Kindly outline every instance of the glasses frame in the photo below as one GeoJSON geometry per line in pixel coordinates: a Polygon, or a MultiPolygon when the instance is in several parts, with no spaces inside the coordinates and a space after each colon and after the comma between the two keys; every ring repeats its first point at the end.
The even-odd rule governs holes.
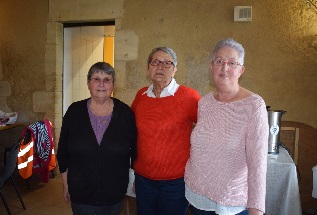
{"type": "Polygon", "coordinates": [[[109,78],[105,78],[103,79],[96,77],[94,78],[90,78],[89,80],[93,82],[95,84],[100,84],[102,80],[103,85],[104,84],[109,84],[114,81],[112,80],[114,79],[109,78]]]}
{"type": "Polygon", "coordinates": [[[161,61],[157,59],[151,59],[147,62],[153,66],[159,66],[160,64],[165,68],[169,68],[173,66],[175,67],[174,62],[172,61],[166,61],[168,60],[161,61]],[[153,64],[153,61],[157,61],[158,62],[157,65],[153,64]],[[167,62],[172,64],[169,65],[165,64],[168,63],[167,62]]]}
{"type": "Polygon", "coordinates": [[[217,58],[217,59],[211,61],[213,65],[214,64],[216,66],[223,66],[225,64],[229,67],[233,69],[237,68],[239,66],[244,66],[242,65],[236,61],[232,60],[226,60],[221,58],[217,58]],[[235,65],[230,65],[229,62],[233,62],[234,64],[235,65]],[[220,63],[216,63],[216,61],[220,61],[218,60],[222,61],[220,63]]]}

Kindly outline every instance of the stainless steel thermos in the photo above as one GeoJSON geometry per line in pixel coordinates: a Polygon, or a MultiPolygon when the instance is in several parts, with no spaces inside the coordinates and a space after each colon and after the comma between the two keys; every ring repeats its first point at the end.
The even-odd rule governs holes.
{"type": "Polygon", "coordinates": [[[282,115],[287,112],[286,111],[280,110],[268,110],[268,114],[269,130],[268,149],[268,154],[278,154],[279,152],[280,139],[281,121],[282,115]]]}

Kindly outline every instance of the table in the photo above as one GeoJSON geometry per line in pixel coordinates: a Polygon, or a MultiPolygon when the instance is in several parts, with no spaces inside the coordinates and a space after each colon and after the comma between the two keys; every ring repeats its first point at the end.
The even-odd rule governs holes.
{"type": "MultiPolygon", "coordinates": [[[[302,215],[301,207],[299,191],[297,173],[296,167],[294,162],[288,153],[286,149],[280,147],[279,151],[279,155],[274,159],[268,159],[268,164],[266,184],[267,191],[266,194],[266,211],[265,215],[302,215]]],[[[126,196],[135,197],[135,194],[132,190],[133,183],[134,179],[134,172],[130,168],[129,183],[127,192],[126,196]]]]}
{"type": "Polygon", "coordinates": [[[280,147],[278,157],[275,159],[268,159],[268,164],[266,185],[267,189],[266,198],[266,215],[301,215],[302,213],[300,199],[296,166],[295,166],[294,162],[288,153],[286,149],[280,147]]]}
{"type": "Polygon", "coordinates": [[[14,128],[18,127],[25,126],[24,124],[20,123],[17,123],[8,125],[2,126],[0,126],[0,131],[14,128]]]}

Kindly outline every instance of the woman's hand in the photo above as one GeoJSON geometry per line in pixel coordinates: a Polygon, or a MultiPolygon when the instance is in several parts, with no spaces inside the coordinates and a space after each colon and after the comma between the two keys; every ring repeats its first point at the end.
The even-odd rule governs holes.
{"type": "Polygon", "coordinates": [[[68,191],[68,187],[67,178],[68,169],[65,171],[67,172],[61,173],[63,185],[63,196],[64,200],[66,203],[70,203],[71,202],[70,200],[70,196],[68,191]]]}
{"type": "Polygon", "coordinates": [[[64,200],[66,203],[70,203],[70,196],[68,190],[68,186],[63,186],[63,196],[64,200]]]}

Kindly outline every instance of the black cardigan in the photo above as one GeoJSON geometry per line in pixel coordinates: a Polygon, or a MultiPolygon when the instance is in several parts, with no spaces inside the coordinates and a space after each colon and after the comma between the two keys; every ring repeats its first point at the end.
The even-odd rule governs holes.
{"type": "Polygon", "coordinates": [[[129,106],[117,99],[113,98],[114,106],[111,120],[99,146],[91,124],[87,107],[87,99],[74,103],[70,105],[63,119],[57,153],[57,157],[60,171],[62,173],[68,170],[67,177],[69,194],[72,202],[90,205],[112,205],[121,201],[126,193],[129,180],[130,157],[132,166],[136,156],[136,139],[137,133],[134,115],[129,106]]]}

